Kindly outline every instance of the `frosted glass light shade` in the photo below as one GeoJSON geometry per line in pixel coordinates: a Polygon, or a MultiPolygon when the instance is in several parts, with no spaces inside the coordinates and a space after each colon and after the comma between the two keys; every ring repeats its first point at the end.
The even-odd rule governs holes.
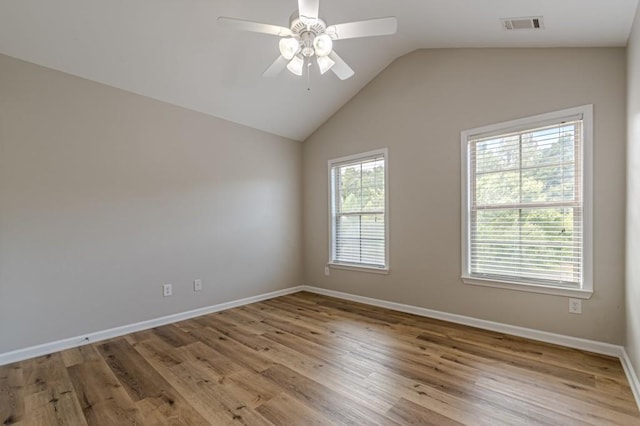
{"type": "Polygon", "coordinates": [[[304,61],[300,56],[296,56],[288,63],[287,68],[289,71],[296,75],[301,76],[303,72],[304,61]]]}
{"type": "Polygon", "coordinates": [[[299,49],[299,41],[294,38],[282,38],[279,42],[279,49],[282,56],[288,60],[291,60],[297,53],[299,49]]]}
{"type": "Polygon", "coordinates": [[[321,74],[323,74],[332,68],[335,63],[330,57],[326,56],[318,56],[317,59],[317,63],[321,74]]]}
{"type": "Polygon", "coordinates": [[[329,55],[332,50],[332,39],[326,34],[321,34],[316,36],[313,42],[313,47],[314,45],[315,52],[318,57],[325,56],[329,55]]]}

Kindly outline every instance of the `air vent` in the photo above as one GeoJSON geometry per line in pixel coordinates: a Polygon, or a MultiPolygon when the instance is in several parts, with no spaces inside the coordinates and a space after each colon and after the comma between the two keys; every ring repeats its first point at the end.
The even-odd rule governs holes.
{"type": "Polygon", "coordinates": [[[524,30],[526,29],[531,30],[544,29],[543,16],[537,16],[535,17],[507,18],[501,19],[503,26],[504,30],[524,30]]]}

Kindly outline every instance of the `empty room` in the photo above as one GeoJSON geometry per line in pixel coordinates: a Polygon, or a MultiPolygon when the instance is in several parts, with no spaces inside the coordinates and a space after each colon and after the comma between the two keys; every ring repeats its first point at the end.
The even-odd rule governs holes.
{"type": "Polygon", "coordinates": [[[638,0],[408,0],[269,0],[246,2],[215,0],[58,0],[0,0],[0,425],[640,425],[640,9],[638,0]]]}

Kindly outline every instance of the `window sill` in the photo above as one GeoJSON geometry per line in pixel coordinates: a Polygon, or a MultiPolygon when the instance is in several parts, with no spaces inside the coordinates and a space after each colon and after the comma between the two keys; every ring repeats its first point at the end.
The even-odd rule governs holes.
{"type": "Polygon", "coordinates": [[[462,276],[462,281],[467,284],[506,289],[529,292],[571,297],[583,299],[590,299],[593,294],[592,290],[557,287],[541,285],[529,283],[524,283],[505,281],[499,281],[491,279],[485,279],[476,277],[462,276]]]}
{"type": "Polygon", "coordinates": [[[364,266],[353,264],[331,263],[331,262],[327,264],[330,268],[356,271],[380,274],[389,274],[389,267],[381,268],[364,266]]]}

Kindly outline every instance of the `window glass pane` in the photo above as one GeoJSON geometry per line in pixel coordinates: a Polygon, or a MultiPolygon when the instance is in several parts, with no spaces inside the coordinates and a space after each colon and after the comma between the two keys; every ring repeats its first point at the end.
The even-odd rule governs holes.
{"type": "Polygon", "coordinates": [[[560,286],[579,287],[582,279],[583,219],[582,210],[581,121],[565,123],[469,141],[470,178],[469,245],[469,274],[487,277],[499,277],[505,280],[539,282],[560,286]]]}
{"type": "Polygon", "coordinates": [[[495,171],[508,170],[518,167],[519,163],[519,137],[516,135],[506,137],[477,141],[475,148],[475,164],[477,173],[482,173],[495,171]]]}
{"type": "Polygon", "coordinates": [[[382,267],[386,266],[385,204],[385,161],[383,156],[368,157],[360,161],[351,161],[347,164],[332,166],[332,173],[335,180],[332,189],[332,195],[334,206],[332,213],[333,240],[332,245],[332,262],[340,263],[359,264],[370,266],[382,267]]]}
{"type": "Polygon", "coordinates": [[[385,252],[384,227],[384,215],[380,214],[376,215],[363,215],[352,215],[339,217],[337,221],[336,234],[336,256],[340,261],[352,263],[383,264],[385,252]]]}
{"type": "Polygon", "coordinates": [[[573,165],[555,165],[526,169],[522,171],[522,202],[527,203],[550,201],[573,201],[575,198],[575,171],[573,165]]]}
{"type": "Polygon", "coordinates": [[[361,164],[339,168],[340,182],[340,194],[339,198],[340,202],[340,211],[345,212],[354,212],[360,210],[361,198],[362,191],[361,188],[361,164]]]}
{"type": "Polygon", "coordinates": [[[492,172],[476,176],[476,203],[480,205],[511,204],[518,203],[520,198],[520,175],[518,171],[510,171],[506,172],[492,172]]]}
{"type": "Polygon", "coordinates": [[[523,134],[522,155],[524,167],[549,164],[556,164],[566,162],[575,162],[574,138],[576,135],[575,124],[564,126],[547,128],[541,130],[523,134]]]}
{"type": "Polygon", "coordinates": [[[471,247],[471,273],[508,277],[512,276],[569,283],[579,280],[581,267],[580,252],[582,233],[579,224],[579,215],[574,208],[534,208],[526,209],[486,210],[477,212],[472,231],[473,235],[471,247]]]}

